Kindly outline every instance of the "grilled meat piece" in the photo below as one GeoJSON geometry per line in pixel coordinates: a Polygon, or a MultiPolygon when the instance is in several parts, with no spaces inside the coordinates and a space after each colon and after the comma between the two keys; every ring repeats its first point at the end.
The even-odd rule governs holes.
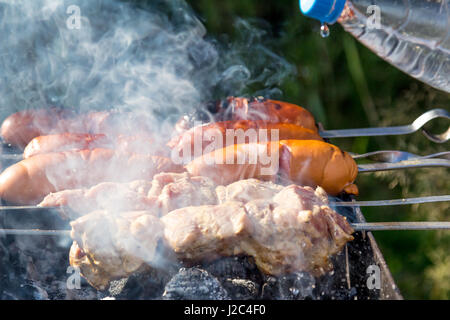
{"type": "MultiPolygon", "coordinates": [[[[72,237],[75,241],[71,252],[71,265],[82,266],[82,274],[96,287],[103,286],[114,278],[128,275],[146,264],[155,265],[159,262],[151,259],[153,251],[161,239],[167,250],[172,251],[178,258],[193,263],[205,260],[211,260],[221,256],[229,256],[242,254],[252,256],[260,270],[268,274],[277,275],[290,272],[306,271],[319,275],[330,269],[329,257],[339,252],[347,241],[352,240],[353,230],[344,218],[336,213],[328,206],[325,192],[320,188],[315,189],[291,185],[282,189],[271,197],[247,201],[226,201],[217,205],[189,206],[174,210],[158,220],[154,218],[154,212],[150,211],[136,213],[137,219],[132,213],[118,214],[105,211],[91,213],[72,222],[72,237]],[[132,246],[136,237],[131,230],[135,220],[145,220],[137,224],[143,228],[140,248],[132,246]],[[147,238],[147,230],[158,230],[158,235],[152,234],[147,238]],[[145,246],[149,246],[151,250],[147,253],[145,246]],[[152,215],[146,221],[144,215],[152,215]],[[132,252],[138,248],[136,255],[132,252]],[[121,265],[126,262],[126,268],[121,265]]],[[[256,182],[252,180],[249,184],[254,191],[256,182]]]]}
{"type": "Polygon", "coordinates": [[[313,205],[311,210],[303,210],[290,206],[278,205],[274,206],[269,201],[258,200],[247,203],[245,207],[252,223],[253,231],[247,241],[242,244],[243,251],[254,258],[258,268],[266,274],[277,275],[300,271],[306,271],[318,276],[332,269],[332,265],[329,261],[329,257],[340,252],[345,244],[354,238],[350,235],[354,232],[345,219],[327,206],[313,205]]]}
{"type": "Polygon", "coordinates": [[[162,236],[163,226],[159,220],[148,211],[135,211],[112,215],[104,211],[97,211],[71,222],[73,242],[70,252],[70,264],[80,269],[82,275],[95,287],[101,290],[105,290],[110,280],[128,276],[148,264],[155,262],[155,254],[158,243],[162,236]]]}
{"type": "Polygon", "coordinates": [[[230,184],[226,186],[219,186],[215,189],[218,197],[219,203],[223,203],[229,201],[233,201],[246,202],[257,199],[269,199],[273,197],[285,187],[271,182],[254,179],[247,179],[245,180],[241,180],[230,184]]]}
{"type": "Polygon", "coordinates": [[[103,182],[90,188],[64,190],[47,195],[38,205],[41,207],[51,207],[60,206],[65,208],[62,212],[64,218],[72,220],[77,218],[87,213],[98,210],[108,210],[117,212],[121,211],[150,210],[158,212],[157,198],[147,196],[152,186],[151,180],[136,180],[128,183],[103,182]]]}
{"type": "Polygon", "coordinates": [[[137,210],[143,210],[152,211],[154,215],[158,216],[163,215],[175,209],[187,206],[192,206],[206,204],[217,204],[216,186],[209,178],[203,177],[192,177],[187,173],[168,173],[164,172],[154,176],[153,180],[138,180],[126,183],[108,182],[101,183],[90,188],[65,190],[48,194],[38,206],[46,207],[63,206],[71,210],[64,210],[65,218],[74,219],[95,210],[107,210],[111,212],[115,212],[137,210]]]}
{"type": "Polygon", "coordinates": [[[71,210],[63,210],[64,218],[75,219],[94,210],[122,211],[141,210],[153,211],[155,215],[164,215],[173,210],[188,206],[212,205],[230,201],[238,201],[245,202],[253,199],[270,198],[283,189],[283,187],[269,182],[264,182],[254,179],[242,180],[226,186],[216,186],[211,179],[204,177],[192,177],[187,173],[170,173],[164,172],[154,176],[152,180],[138,180],[126,183],[104,182],[89,188],[64,190],[48,194],[38,206],[45,207],[61,206],[71,210]]]}
{"type": "MultiPolygon", "coordinates": [[[[339,252],[345,243],[353,239],[350,233],[354,232],[344,218],[325,205],[316,205],[321,201],[314,199],[311,203],[306,199],[296,199],[297,206],[289,203],[289,198],[282,203],[262,199],[251,201],[247,203],[229,202],[216,206],[187,207],[176,210],[161,218],[165,227],[164,232],[165,239],[180,259],[194,261],[210,260],[220,255],[232,255],[245,254],[253,257],[259,269],[267,274],[276,275],[299,271],[307,271],[319,276],[333,267],[329,262],[329,257],[339,252]]],[[[314,192],[306,189],[309,198],[314,192]]],[[[296,193],[297,197],[301,197],[299,188],[296,193]]]]}
{"type": "Polygon", "coordinates": [[[160,219],[164,225],[164,235],[169,247],[175,251],[180,259],[193,261],[212,260],[222,256],[237,255],[243,253],[241,245],[252,228],[243,203],[239,202],[226,202],[219,205],[195,206],[181,208],[173,211],[160,219]]]}
{"type": "Polygon", "coordinates": [[[196,176],[191,176],[187,173],[176,174],[172,173],[162,173],[155,176],[152,182],[153,186],[148,195],[152,198],[157,196],[157,201],[160,211],[160,215],[164,215],[176,209],[188,206],[193,206],[213,204],[217,204],[218,202],[217,196],[215,191],[216,185],[212,180],[206,177],[196,176]]]}

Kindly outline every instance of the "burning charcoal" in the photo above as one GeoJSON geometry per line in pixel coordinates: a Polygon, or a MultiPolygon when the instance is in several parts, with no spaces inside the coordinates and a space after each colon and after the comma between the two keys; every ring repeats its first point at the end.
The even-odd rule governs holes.
{"type": "Polygon", "coordinates": [[[253,258],[245,256],[236,256],[232,257],[225,257],[221,259],[215,261],[205,267],[206,270],[216,277],[220,279],[247,279],[257,283],[261,284],[263,276],[258,269],[255,264],[253,258]]]}
{"type": "Polygon", "coordinates": [[[279,296],[277,284],[277,280],[275,277],[269,276],[264,283],[262,287],[262,293],[261,295],[262,299],[267,300],[275,300],[279,296]]]}
{"type": "Polygon", "coordinates": [[[263,277],[255,264],[253,258],[245,256],[237,256],[233,257],[226,257],[213,262],[205,267],[206,270],[219,279],[224,287],[230,295],[232,299],[246,300],[259,298],[262,281],[263,277]]]}
{"type": "Polygon", "coordinates": [[[259,298],[260,285],[258,283],[245,279],[226,279],[222,284],[233,300],[254,300],[259,298]]]}
{"type": "Polygon", "coordinates": [[[315,284],[316,280],[310,273],[303,272],[287,275],[278,278],[272,277],[268,277],[266,282],[263,286],[262,298],[265,299],[298,300],[311,299],[315,299],[314,290],[316,286],[315,284]]]}
{"type": "Polygon", "coordinates": [[[163,293],[166,284],[176,272],[173,272],[169,266],[168,269],[163,270],[151,269],[147,272],[134,274],[127,278],[116,281],[112,281],[108,290],[110,296],[119,299],[131,299],[135,300],[144,299],[159,299],[163,293]]]}
{"type": "Polygon", "coordinates": [[[175,275],[166,286],[162,298],[166,300],[228,300],[230,297],[217,279],[204,270],[197,268],[181,268],[178,274],[175,275]]]}

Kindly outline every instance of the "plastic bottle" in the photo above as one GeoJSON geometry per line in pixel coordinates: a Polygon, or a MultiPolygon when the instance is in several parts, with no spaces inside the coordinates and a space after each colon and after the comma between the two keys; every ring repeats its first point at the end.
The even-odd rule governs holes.
{"type": "Polygon", "coordinates": [[[443,91],[450,92],[450,0],[300,0],[300,8],[303,14],[316,19],[322,22],[321,32],[326,36],[327,24],[338,22],[352,35],[382,58],[413,77],[443,91]]]}

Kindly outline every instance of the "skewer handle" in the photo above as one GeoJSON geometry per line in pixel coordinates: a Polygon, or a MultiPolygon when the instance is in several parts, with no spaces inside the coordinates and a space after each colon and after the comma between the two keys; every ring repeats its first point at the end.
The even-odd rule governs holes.
{"type": "Polygon", "coordinates": [[[433,196],[423,197],[409,198],[386,200],[363,201],[345,202],[330,202],[330,206],[339,207],[368,207],[385,206],[408,205],[414,204],[429,203],[450,201],[450,195],[443,195],[439,196],[433,196]]]}
{"type": "MultiPolygon", "coordinates": [[[[336,130],[323,130],[318,133],[324,138],[358,137],[363,136],[377,136],[400,135],[413,133],[419,130],[428,122],[436,118],[441,118],[450,119],[450,113],[443,109],[434,109],[424,113],[415,120],[411,125],[387,127],[371,128],[348,129],[336,130]]],[[[450,139],[450,126],[444,134],[434,135],[424,130],[423,131],[424,135],[430,140],[437,143],[444,143],[450,139]]]]}

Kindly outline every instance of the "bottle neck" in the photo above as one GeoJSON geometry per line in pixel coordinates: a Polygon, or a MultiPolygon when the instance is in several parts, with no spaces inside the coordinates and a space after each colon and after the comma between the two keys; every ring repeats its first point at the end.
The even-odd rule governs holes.
{"type": "Polygon", "coordinates": [[[322,23],[332,24],[336,22],[341,15],[345,5],[347,1],[345,0],[299,0],[300,9],[303,14],[307,16],[318,20],[322,23]]]}

